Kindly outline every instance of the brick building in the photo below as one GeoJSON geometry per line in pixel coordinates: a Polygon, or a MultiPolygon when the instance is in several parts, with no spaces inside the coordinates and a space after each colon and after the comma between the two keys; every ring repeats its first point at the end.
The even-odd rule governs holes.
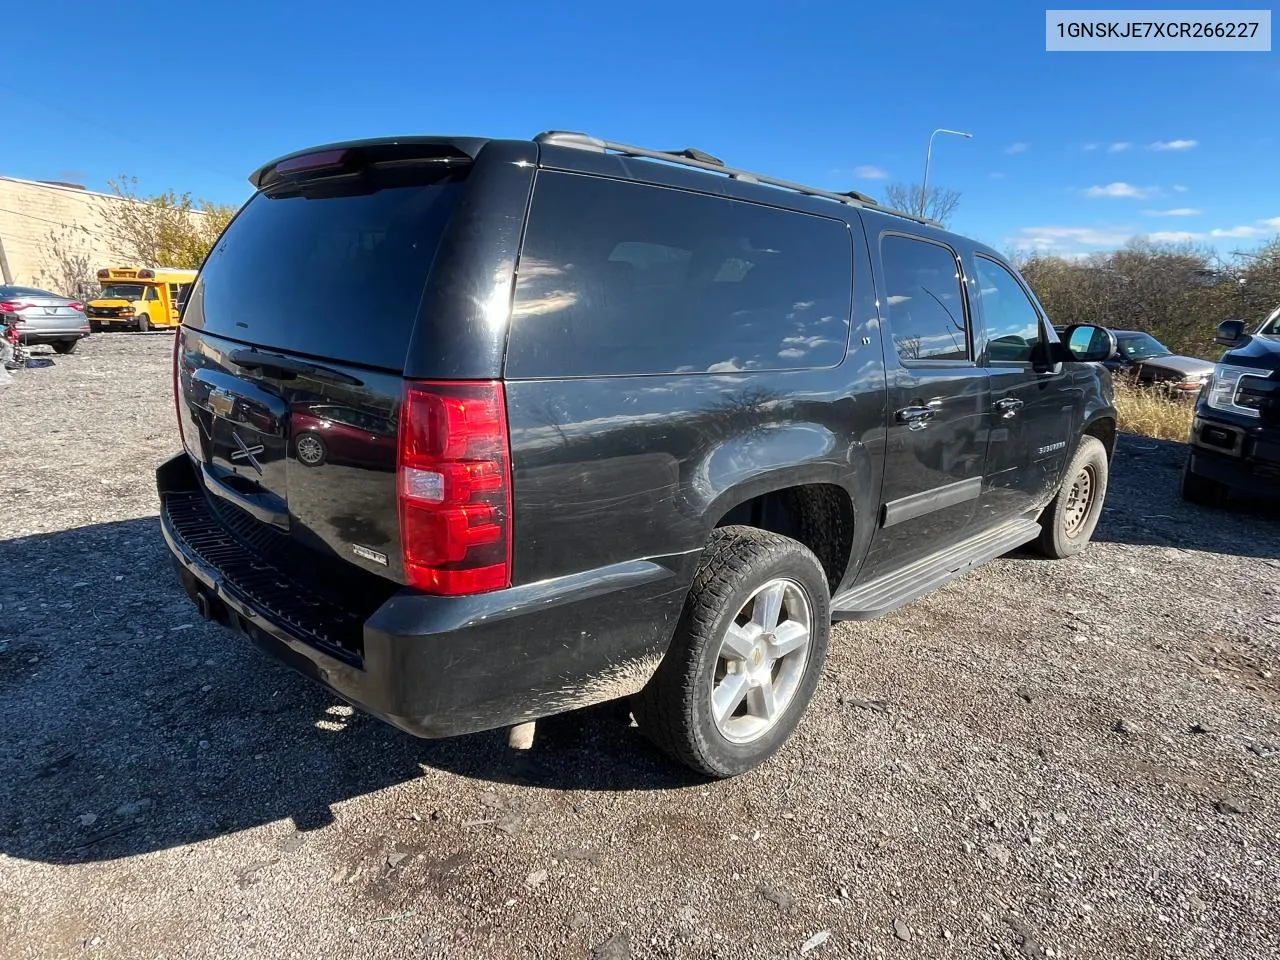
{"type": "MultiPolygon", "coordinates": [[[[0,279],[5,283],[51,287],[67,285],[55,251],[55,244],[70,255],[85,257],[94,269],[112,262],[112,254],[101,212],[103,204],[129,202],[110,195],[94,192],[75,185],[32,181],[0,176],[0,279]]],[[[62,293],[77,294],[75,290],[57,290],[62,293]]]]}

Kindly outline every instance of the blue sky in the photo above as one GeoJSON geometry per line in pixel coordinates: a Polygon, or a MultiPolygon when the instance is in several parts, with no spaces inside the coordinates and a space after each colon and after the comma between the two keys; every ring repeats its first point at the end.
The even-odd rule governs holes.
{"type": "Polygon", "coordinates": [[[70,179],[100,189],[110,175],[134,174],[146,192],[172,188],[230,204],[247,198],[247,174],[263,161],[299,147],[351,137],[424,132],[526,137],[546,128],[578,130],[655,147],[697,146],[740,166],[828,187],[882,192],[886,180],[919,180],[929,131],[942,126],[972,131],[975,139],[937,138],[930,182],[963,192],[952,226],[1000,249],[1038,247],[1073,253],[1110,249],[1134,234],[1209,242],[1224,252],[1253,246],[1280,233],[1279,53],[1045,53],[1043,5],[936,2],[864,4],[841,0],[699,4],[651,0],[644,4],[477,2],[463,5],[384,0],[378,3],[154,3],[96,4],[98,27],[64,28],[86,18],[82,3],[26,3],[23,35],[60,48],[55,68],[7,70],[0,97],[8,131],[0,174],[37,179],[70,179]]]}

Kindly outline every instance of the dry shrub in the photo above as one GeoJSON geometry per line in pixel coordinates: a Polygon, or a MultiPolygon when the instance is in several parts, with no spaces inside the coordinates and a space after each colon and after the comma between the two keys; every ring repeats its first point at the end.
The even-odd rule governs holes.
{"type": "Polygon", "coordinates": [[[1138,386],[1126,378],[1115,377],[1115,405],[1118,411],[1120,430],[1143,435],[1154,438],[1186,442],[1190,434],[1195,404],[1190,398],[1179,396],[1157,386],[1138,386]]]}

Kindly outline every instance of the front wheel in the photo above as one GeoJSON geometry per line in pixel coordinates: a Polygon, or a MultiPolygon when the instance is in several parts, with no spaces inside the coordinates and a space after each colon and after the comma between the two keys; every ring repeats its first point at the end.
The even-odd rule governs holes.
{"type": "Polygon", "coordinates": [[[669,755],[706,776],[722,778],[738,775],[762,763],[781,747],[798,725],[816,689],[827,651],[830,628],[830,602],[826,576],[814,554],[797,541],[752,527],[728,526],[714,531],[699,565],[670,649],[648,685],[633,701],[633,712],[639,729],[669,755]]]}
{"type": "Polygon", "coordinates": [[[1054,499],[1045,509],[1040,518],[1042,531],[1036,545],[1039,552],[1052,559],[1061,559],[1076,555],[1088,545],[1100,518],[1109,479],[1109,463],[1104,445],[1095,437],[1086,435],[1081,438],[1075,455],[1065,474],[1066,479],[1054,499]]]}
{"type": "Polygon", "coordinates": [[[1193,473],[1191,469],[1191,459],[1189,455],[1183,469],[1180,491],[1183,500],[1200,506],[1211,507],[1219,507],[1225,503],[1229,494],[1229,488],[1220,482],[1193,473]]]}
{"type": "Polygon", "coordinates": [[[146,332],[151,329],[151,324],[149,316],[147,313],[141,313],[136,320],[136,328],[138,332],[146,332]]]}

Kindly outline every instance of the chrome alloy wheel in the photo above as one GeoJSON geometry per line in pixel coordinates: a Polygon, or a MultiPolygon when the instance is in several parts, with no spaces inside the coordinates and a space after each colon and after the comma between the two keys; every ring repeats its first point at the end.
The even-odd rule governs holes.
{"type": "Polygon", "coordinates": [[[811,604],[803,588],[792,579],[773,579],[756,590],[733,618],[722,641],[715,666],[715,674],[710,696],[712,716],[719,733],[734,744],[756,741],[774,727],[790,705],[799,688],[807,666],[812,625],[811,604]]]}
{"type": "Polygon", "coordinates": [[[306,465],[315,465],[323,459],[324,453],[323,445],[317,437],[307,435],[298,438],[295,444],[297,458],[306,465]]]}

